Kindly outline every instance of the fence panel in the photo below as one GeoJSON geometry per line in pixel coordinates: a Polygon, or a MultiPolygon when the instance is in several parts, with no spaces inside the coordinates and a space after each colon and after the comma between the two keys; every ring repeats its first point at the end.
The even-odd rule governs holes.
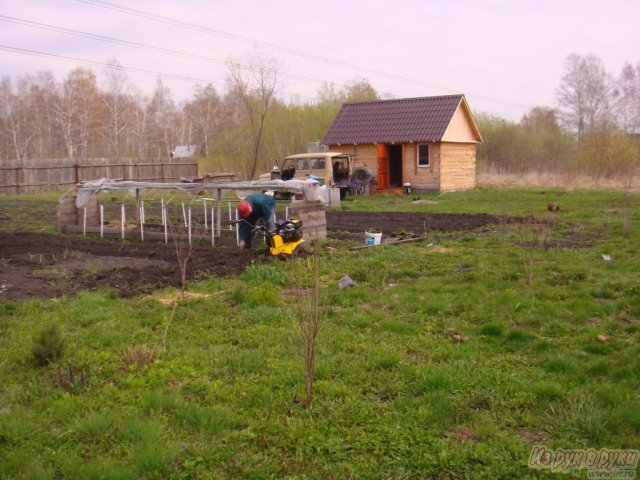
{"type": "Polygon", "coordinates": [[[196,160],[175,159],[177,160],[160,159],[156,160],[150,159],[140,160],[132,159],[92,158],[79,160],[77,163],[70,159],[47,159],[18,162],[14,160],[4,160],[0,168],[0,194],[33,193],[69,188],[79,181],[85,181],[103,178],[146,181],[167,182],[175,182],[182,178],[194,178],[198,176],[198,165],[196,160]]]}

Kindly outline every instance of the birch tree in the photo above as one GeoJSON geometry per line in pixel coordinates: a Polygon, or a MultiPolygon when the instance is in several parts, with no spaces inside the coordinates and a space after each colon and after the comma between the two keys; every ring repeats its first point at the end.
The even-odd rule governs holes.
{"type": "Polygon", "coordinates": [[[614,103],[618,121],[620,127],[624,132],[629,134],[640,133],[640,63],[637,63],[635,67],[627,63],[623,68],[620,76],[615,83],[613,91],[614,103]]]}
{"type": "Polygon", "coordinates": [[[98,90],[94,73],[90,70],[79,67],[71,71],[63,84],[53,112],[54,118],[60,129],[63,137],[67,154],[70,159],[77,160],[88,153],[89,139],[95,126],[96,112],[94,107],[99,101],[98,90]]]}
{"type": "Polygon", "coordinates": [[[171,90],[163,84],[162,80],[158,78],[152,98],[147,106],[146,119],[150,145],[152,150],[151,154],[160,157],[169,157],[175,145],[176,139],[176,125],[175,121],[176,109],[172,96],[171,90]]]}
{"type": "Polygon", "coordinates": [[[29,94],[27,82],[23,80],[19,82],[18,92],[14,92],[11,81],[8,77],[4,77],[0,85],[0,116],[2,116],[5,125],[4,129],[7,140],[7,152],[12,151],[18,161],[24,161],[27,156],[29,145],[35,134],[32,118],[33,109],[32,100],[29,94]]]}
{"type": "Polygon", "coordinates": [[[262,145],[266,124],[266,120],[272,106],[280,73],[280,66],[275,60],[266,58],[256,53],[247,55],[244,60],[229,60],[227,64],[230,74],[229,82],[232,86],[231,94],[239,97],[245,112],[250,134],[249,142],[250,148],[250,158],[245,168],[245,172],[249,179],[253,179],[258,171],[258,166],[262,164],[269,165],[262,159],[262,145]]]}
{"type": "Polygon", "coordinates": [[[606,72],[602,60],[594,55],[581,56],[576,54],[572,54],[567,57],[565,67],[565,73],[557,93],[561,114],[561,119],[566,128],[575,133],[580,143],[585,134],[595,132],[609,127],[611,123],[610,98],[611,90],[609,76],[606,72]]]}
{"type": "Polygon", "coordinates": [[[209,157],[211,146],[217,130],[218,119],[220,114],[220,99],[215,89],[210,83],[203,87],[197,86],[193,99],[185,105],[185,111],[193,123],[198,136],[201,141],[205,157],[209,157]]]}
{"type": "Polygon", "coordinates": [[[106,113],[104,122],[102,126],[102,134],[105,139],[106,155],[118,157],[126,153],[127,141],[133,120],[135,105],[132,92],[132,88],[129,84],[125,70],[117,61],[112,60],[109,67],[104,70],[106,89],[102,95],[106,113]]]}

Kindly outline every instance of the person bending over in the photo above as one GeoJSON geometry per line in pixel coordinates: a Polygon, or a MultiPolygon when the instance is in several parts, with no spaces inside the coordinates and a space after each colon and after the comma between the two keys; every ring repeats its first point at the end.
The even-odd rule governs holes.
{"type": "Polygon", "coordinates": [[[257,193],[246,196],[248,197],[238,203],[237,208],[240,215],[245,221],[239,223],[239,235],[241,248],[251,248],[253,228],[260,225],[266,225],[269,232],[276,229],[272,219],[275,208],[276,202],[274,197],[261,193],[257,193]]]}

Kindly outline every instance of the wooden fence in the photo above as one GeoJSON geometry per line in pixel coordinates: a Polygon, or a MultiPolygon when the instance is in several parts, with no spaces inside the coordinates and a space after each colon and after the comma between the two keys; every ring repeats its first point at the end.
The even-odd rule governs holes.
{"type": "Polygon", "coordinates": [[[0,165],[0,194],[34,193],[69,188],[82,181],[94,180],[104,178],[141,181],[170,182],[178,181],[182,178],[196,178],[198,174],[198,164],[196,160],[186,159],[147,159],[143,160],[131,159],[89,158],[76,161],[69,159],[53,159],[31,160],[20,162],[13,160],[1,160],[0,165]]]}

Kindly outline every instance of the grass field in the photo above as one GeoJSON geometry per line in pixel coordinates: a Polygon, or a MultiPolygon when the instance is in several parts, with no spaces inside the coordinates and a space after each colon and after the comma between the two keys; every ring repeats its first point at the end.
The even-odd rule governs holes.
{"type": "MultiPolygon", "coordinates": [[[[426,242],[349,251],[350,242],[327,241],[337,252],[321,254],[320,272],[325,311],[318,341],[313,404],[303,408],[305,378],[295,305],[304,300],[297,290],[293,273],[304,260],[256,265],[237,278],[205,278],[187,286],[188,295],[178,303],[163,347],[163,339],[178,292],[164,291],[148,296],[122,300],[107,290],[62,299],[0,303],[0,479],[196,479],[277,478],[444,479],[573,478],[567,474],[529,468],[527,461],[534,444],[553,449],[640,449],[640,196],[611,192],[540,190],[479,190],[442,195],[358,197],[342,204],[345,209],[453,213],[481,213],[537,217],[523,223],[498,225],[492,230],[455,235],[431,234],[426,242]],[[63,356],[48,366],[38,366],[31,351],[35,336],[51,325],[59,325],[65,344],[63,356]],[[338,279],[347,273],[358,286],[338,291],[338,279]],[[558,203],[560,211],[548,213],[548,202],[558,203]]],[[[573,472],[576,478],[586,478],[586,470],[573,472]]]]}

